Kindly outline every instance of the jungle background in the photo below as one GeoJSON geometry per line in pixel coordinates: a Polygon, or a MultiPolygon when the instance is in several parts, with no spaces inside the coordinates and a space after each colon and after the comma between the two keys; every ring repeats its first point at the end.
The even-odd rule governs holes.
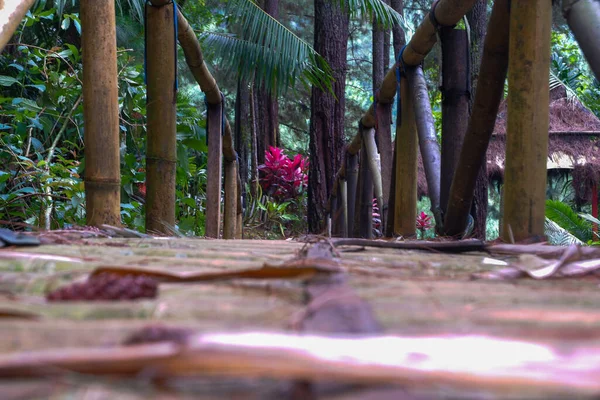
{"type": "MultiPolygon", "coordinates": [[[[280,238],[324,230],[322,204],[327,195],[327,186],[318,182],[322,160],[328,157],[327,150],[315,145],[322,134],[335,136],[334,148],[355,135],[359,118],[372,102],[385,72],[393,65],[397,51],[430,8],[430,1],[418,0],[392,1],[390,5],[403,16],[399,34],[393,35],[372,16],[385,0],[349,1],[342,8],[337,0],[264,0],[256,3],[260,8],[246,5],[250,1],[181,0],[178,5],[201,39],[204,55],[226,99],[228,120],[235,121],[236,150],[240,158],[240,171],[244,185],[244,235],[248,238],[280,238]],[[312,46],[328,63],[317,57],[272,59],[268,52],[259,63],[247,64],[254,45],[239,29],[243,18],[252,19],[254,29],[266,30],[285,54],[296,54],[289,46],[312,46]],[[320,131],[318,121],[337,110],[334,125],[320,131]],[[320,66],[312,75],[307,65],[320,66]],[[271,18],[277,19],[282,25],[269,24],[271,18]],[[309,180],[314,192],[309,195],[309,180]]],[[[0,57],[0,225],[14,229],[64,229],[85,224],[83,171],[85,167],[82,92],[81,31],[78,0],[38,0],[0,57]]],[[[146,90],[144,80],[144,0],[117,0],[117,27],[121,145],[122,221],[128,228],[144,230],[146,90]]],[[[203,235],[206,179],[206,111],[204,97],[185,64],[183,55],[179,49],[177,116],[178,154],[175,235],[203,235]]],[[[558,9],[554,14],[552,42],[551,87],[563,87],[572,106],[581,106],[600,119],[600,83],[595,79],[558,9]]],[[[557,243],[598,241],[591,230],[590,205],[577,201],[568,171],[558,172],[549,179],[547,195],[548,236],[557,243]]],[[[474,66],[485,35],[485,24],[492,2],[480,1],[458,29],[469,29],[474,66]]],[[[441,128],[440,48],[438,44],[424,63],[436,125],[441,128]]],[[[487,216],[484,236],[489,240],[497,238],[501,183],[481,186],[487,193],[487,216]]],[[[428,199],[424,194],[419,201],[419,211],[429,212],[428,199]]],[[[423,236],[433,236],[433,229],[426,224],[423,236]]],[[[396,111],[394,106],[392,122],[393,135],[396,111]]],[[[473,69],[473,86],[478,77],[473,69]]]]}

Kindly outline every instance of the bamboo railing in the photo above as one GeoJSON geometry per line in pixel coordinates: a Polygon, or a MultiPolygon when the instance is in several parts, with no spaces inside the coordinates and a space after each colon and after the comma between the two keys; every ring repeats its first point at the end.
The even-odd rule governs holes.
{"type": "Polygon", "coordinates": [[[23,19],[25,15],[34,4],[35,0],[12,0],[8,1],[0,1],[0,53],[8,42],[23,19]]]}
{"type": "Polygon", "coordinates": [[[223,237],[227,239],[242,238],[242,226],[241,181],[239,175],[237,161],[237,155],[234,149],[232,131],[227,118],[223,114],[223,106],[224,100],[217,83],[205,64],[199,41],[190,25],[181,12],[178,10],[178,39],[184,53],[189,68],[201,89],[205,93],[207,106],[207,131],[209,148],[208,153],[207,171],[208,179],[207,187],[206,226],[206,236],[218,238],[220,229],[221,217],[221,180],[222,156],[225,163],[224,169],[225,175],[225,188],[223,232],[223,237]]]}

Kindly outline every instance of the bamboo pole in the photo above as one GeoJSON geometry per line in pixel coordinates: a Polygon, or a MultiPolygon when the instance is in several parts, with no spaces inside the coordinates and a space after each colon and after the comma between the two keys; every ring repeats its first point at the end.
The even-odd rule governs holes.
{"type": "Polygon", "coordinates": [[[466,228],[478,174],[486,158],[485,154],[494,128],[499,105],[502,99],[508,64],[509,13],[508,8],[508,0],[496,0],[494,4],[488,27],[488,32],[485,39],[482,59],[478,82],[471,115],[458,162],[452,182],[444,225],[447,234],[453,236],[462,234],[466,228]]]}
{"type": "Polygon", "coordinates": [[[243,237],[243,197],[241,196],[242,190],[242,186],[240,174],[240,167],[236,164],[236,180],[237,186],[236,207],[237,211],[236,218],[236,228],[235,239],[242,239],[243,237]]]}
{"type": "Polygon", "coordinates": [[[87,225],[98,226],[105,224],[120,226],[120,188],[119,119],[117,76],[116,30],[114,0],[98,0],[96,1],[82,1],[81,8],[83,63],[83,88],[85,129],[84,133],[86,166],[85,167],[86,216],[87,225]]]}
{"type": "Polygon", "coordinates": [[[206,209],[205,220],[205,236],[213,238],[219,238],[220,234],[221,212],[222,167],[222,103],[212,104],[207,105],[207,126],[208,144],[207,167],[206,209]]]}
{"type": "Polygon", "coordinates": [[[396,127],[395,176],[394,209],[393,207],[394,221],[393,230],[394,234],[409,238],[414,237],[416,232],[417,200],[417,167],[418,139],[416,130],[414,109],[412,99],[412,94],[406,78],[402,76],[400,86],[401,108],[398,112],[398,122],[396,127]]]}
{"type": "Polygon", "coordinates": [[[366,152],[364,153],[369,170],[371,174],[371,180],[373,185],[373,189],[377,202],[381,219],[381,226],[385,227],[384,213],[387,207],[383,200],[383,190],[380,157],[375,141],[375,129],[367,129],[362,131],[363,137],[363,144],[364,142],[366,152]]]}
{"type": "Polygon", "coordinates": [[[35,2],[35,0],[5,0],[0,2],[0,53],[4,48],[4,47],[11,38],[26,14],[35,2]]]}
{"type": "Polygon", "coordinates": [[[419,141],[419,146],[422,157],[428,188],[428,195],[431,201],[431,210],[434,215],[437,229],[443,226],[440,209],[440,188],[441,156],[430,103],[426,84],[422,68],[419,66],[407,68],[406,73],[412,96],[416,124],[419,141]]]}
{"type": "Polygon", "coordinates": [[[358,220],[359,237],[366,238],[372,238],[372,234],[373,192],[373,186],[372,175],[369,170],[367,158],[367,152],[365,142],[363,139],[359,165],[359,192],[357,193],[359,197],[359,222],[358,220]]]}
{"type": "Polygon", "coordinates": [[[568,24],[581,48],[597,79],[600,80],[600,4],[598,0],[563,0],[562,4],[563,12],[568,24]]]}
{"type": "Polygon", "coordinates": [[[223,235],[224,239],[234,239],[236,235],[237,209],[237,181],[236,177],[237,167],[237,161],[225,161],[225,185],[224,208],[224,214],[223,235]]]}
{"type": "MultiPolygon", "coordinates": [[[[420,64],[433,47],[437,39],[437,33],[436,28],[433,24],[428,12],[415,32],[402,54],[402,60],[404,65],[409,66],[415,66],[420,64]]],[[[477,0],[439,0],[435,8],[434,14],[435,18],[441,26],[450,26],[454,25],[470,10],[477,0]]],[[[397,84],[395,70],[398,65],[397,62],[386,74],[379,90],[379,103],[390,103],[393,99],[396,93],[397,84]]],[[[361,119],[362,125],[366,128],[371,128],[375,126],[375,118],[374,107],[372,104],[361,119]]]]}
{"type": "Polygon", "coordinates": [[[346,156],[347,185],[347,226],[348,233],[350,236],[354,236],[354,224],[356,212],[356,201],[359,169],[358,164],[358,155],[346,152],[346,156]]]}
{"type": "Polygon", "coordinates": [[[469,121],[470,71],[468,59],[470,57],[468,35],[467,31],[463,29],[455,29],[451,27],[441,28],[440,39],[442,47],[442,79],[443,83],[441,88],[442,94],[442,125],[441,158],[440,205],[445,214],[447,207],[451,185],[469,121]]]}
{"type": "MultiPolygon", "coordinates": [[[[201,89],[205,94],[208,105],[207,115],[209,128],[207,132],[209,139],[209,149],[207,167],[208,182],[207,187],[206,224],[206,237],[219,237],[221,193],[222,165],[221,153],[227,163],[237,162],[237,155],[234,148],[232,131],[228,120],[222,116],[223,104],[223,98],[217,83],[207,67],[203,57],[200,45],[195,33],[182,13],[178,10],[178,40],[182,48],[189,68],[201,89]]],[[[236,173],[237,187],[235,196],[237,204],[232,210],[236,211],[234,234],[231,238],[242,236],[242,227],[241,184],[239,177],[239,168],[236,167],[236,173]]],[[[233,186],[226,185],[226,190],[233,190],[233,186]]]]}
{"type": "Polygon", "coordinates": [[[340,203],[341,213],[341,229],[340,229],[342,237],[348,237],[348,199],[347,186],[347,182],[346,178],[342,178],[339,183],[339,197],[338,202],[340,203]]]}
{"type": "Polygon", "coordinates": [[[172,3],[165,4],[161,1],[156,0],[146,3],[146,9],[147,99],[147,150],[146,161],[147,183],[146,208],[146,230],[168,234],[175,223],[175,197],[177,152],[176,145],[176,44],[174,20],[174,7],[172,3]]]}
{"type": "Polygon", "coordinates": [[[550,37],[552,21],[552,9],[550,0],[532,0],[525,2],[511,2],[510,18],[509,59],[509,84],[505,176],[505,192],[502,236],[504,240],[513,239],[518,241],[534,237],[544,237],[546,183],[547,173],[546,167],[548,146],[549,104],[550,37]]]}

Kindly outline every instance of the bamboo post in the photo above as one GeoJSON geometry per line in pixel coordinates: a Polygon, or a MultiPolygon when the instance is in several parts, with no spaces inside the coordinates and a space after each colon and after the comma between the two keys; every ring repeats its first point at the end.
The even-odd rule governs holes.
{"type": "Polygon", "coordinates": [[[348,237],[348,199],[347,186],[347,182],[346,178],[342,178],[339,183],[339,196],[338,201],[341,205],[340,204],[341,212],[341,227],[340,229],[342,237],[348,237]]]}
{"type": "Polygon", "coordinates": [[[451,186],[444,226],[446,234],[453,236],[462,234],[466,229],[477,178],[479,171],[486,160],[486,151],[494,128],[499,105],[502,99],[508,64],[509,13],[508,8],[508,0],[495,0],[488,27],[488,32],[485,38],[483,53],[477,88],[473,104],[471,116],[451,186]]]}
{"type": "Polygon", "coordinates": [[[236,228],[235,239],[243,239],[243,205],[241,193],[242,193],[242,187],[240,173],[240,167],[236,164],[236,179],[237,185],[236,208],[237,213],[236,218],[236,228]]]}
{"type": "Polygon", "coordinates": [[[375,133],[376,137],[377,149],[379,154],[381,167],[380,172],[382,184],[383,208],[380,209],[381,218],[382,222],[388,220],[388,214],[390,198],[391,185],[393,165],[393,152],[394,150],[391,136],[392,103],[379,103],[377,106],[377,127],[375,133]]]}
{"type": "Polygon", "coordinates": [[[443,224],[440,211],[440,188],[441,156],[430,103],[426,84],[422,69],[420,66],[406,68],[406,73],[412,96],[416,124],[419,141],[419,146],[422,157],[428,188],[428,194],[431,201],[431,210],[434,215],[436,223],[436,227],[440,228],[443,224]]]}
{"type": "Polygon", "coordinates": [[[443,212],[447,212],[447,207],[451,185],[467,128],[469,119],[470,72],[469,63],[470,52],[468,47],[469,43],[466,30],[449,27],[445,27],[440,30],[440,38],[442,49],[442,125],[441,158],[440,204],[443,212]]]}
{"type": "Polygon", "coordinates": [[[121,222],[120,215],[120,188],[119,119],[117,76],[116,30],[114,0],[98,0],[96,1],[82,1],[81,8],[83,63],[83,88],[85,129],[84,133],[86,165],[85,169],[86,217],[87,224],[93,226],[105,224],[119,226],[121,222]]]}
{"type": "Polygon", "coordinates": [[[207,105],[207,125],[208,145],[207,168],[206,210],[205,221],[205,236],[213,238],[219,238],[220,232],[221,210],[222,169],[222,103],[212,104],[207,105]]]}
{"type": "Polygon", "coordinates": [[[236,160],[225,162],[225,180],[224,213],[223,235],[224,239],[234,239],[236,235],[237,209],[237,181],[236,177],[237,169],[237,164],[236,160]]]}
{"type": "Polygon", "coordinates": [[[358,164],[358,154],[346,152],[347,189],[347,227],[348,235],[354,236],[354,220],[356,213],[356,201],[359,169],[358,164]]]}
{"type": "Polygon", "coordinates": [[[410,88],[406,77],[402,77],[400,84],[401,108],[398,112],[398,122],[396,127],[395,176],[394,209],[393,207],[394,221],[393,230],[394,234],[410,238],[415,236],[416,231],[417,201],[417,165],[418,143],[415,121],[415,116],[410,88]]]}
{"type": "Polygon", "coordinates": [[[372,238],[373,189],[373,185],[372,176],[369,171],[366,146],[363,139],[361,147],[359,166],[359,190],[358,194],[359,198],[359,219],[358,226],[359,232],[359,237],[364,238],[372,238]]]}
{"type": "Polygon", "coordinates": [[[597,79],[600,80],[600,4],[598,0],[563,0],[562,4],[563,12],[568,24],[581,48],[597,79]]]}
{"type": "Polygon", "coordinates": [[[336,176],[332,189],[332,193],[329,202],[329,211],[331,222],[331,230],[332,236],[337,237],[341,236],[342,232],[341,227],[341,209],[340,194],[339,185],[340,183],[339,176],[336,176]]]}
{"type": "Polygon", "coordinates": [[[385,227],[384,214],[384,210],[386,207],[383,200],[383,190],[380,157],[375,141],[375,129],[362,129],[363,139],[363,144],[364,142],[366,152],[364,153],[369,170],[371,174],[371,179],[375,196],[377,200],[377,204],[379,208],[379,212],[381,217],[381,226],[385,227]]]}
{"type": "Polygon", "coordinates": [[[9,1],[5,0],[0,2],[0,53],[4,48],[4,47],[11,38],[26,14],[32,6],[35,0],[11,0],[9,1]]]}
{"type": "Polygon", "coordinates": [[[147,184],[146,207],[146,230],[168,234],[171,227],[175,225],[175,198],[177,150],[176,145],[176,39],[175,34],[174,3],[162,0],[153,0],[146,3],[146,50],[147,60],[146,64],[147,94],[147,147],[146,162],[147,184]]]}
{"type": "MultiPolygon", "coordinates": [[[[220,228],[221,205],[222,155],[226,163],[237,162],[237,155],[234,149],[232,132],[229,122],[223,115],[223,98],[216,81],[209,71],[204,61],[199,41],[190,25],[182,14],[178,11],[178,39],[183,51],[189,68],[206,97],[208,127],[207,132],[209,145],[207,167],[208,182],[207,187],[206,224],[205,234],[209,237],[219,238],[220,228]]],[[[239,169],[236,165],[235,179],[237,187],[235,196],[236,206],[232,208],[226,208],[225,212],[233,213],[225,218],[235,222],[234,235],[230,238],[242,236],[242,223],[241,182],[239,176],[239,169]]],[[[233,186],[226,186],[225,190],[232,190],[233,186]]]]}
{"type": "Polygon", "coordinates": [[[547,153],[548,149],[550,38],[552,19],[551,0],[531,0],[526,2],[511,2],[509,50],[509,83],[505,180],[505,192],[502,236],[504,240],[513,239],[519,241],[530,238],[544,236],[547,153]]]}

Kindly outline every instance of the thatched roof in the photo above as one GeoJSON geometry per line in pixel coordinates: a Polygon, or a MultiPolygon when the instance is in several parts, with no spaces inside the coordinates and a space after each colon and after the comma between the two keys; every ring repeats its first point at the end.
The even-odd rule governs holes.
{"type": "MultiPolygon", "coordinates": [[[[551,91],[550,98],[548,169],[572,169],[576,186],[577,198],[585,201],[589,200],[590,188],[580,182],[590,182],[593,177],[600,178],[600,120],[590,111],[575,99],[567,99],[565,91],[560,89],[551,91]]],[[[487,154],[487,171],[490,182],[502,182],[504,174],[507,106],[506,99],[500,105],[495,128],[489,146],[487,154]]],[[[427,186],[421,159],[419,158],[418,195],[422,196],[427,194],[427,186]]]]}

